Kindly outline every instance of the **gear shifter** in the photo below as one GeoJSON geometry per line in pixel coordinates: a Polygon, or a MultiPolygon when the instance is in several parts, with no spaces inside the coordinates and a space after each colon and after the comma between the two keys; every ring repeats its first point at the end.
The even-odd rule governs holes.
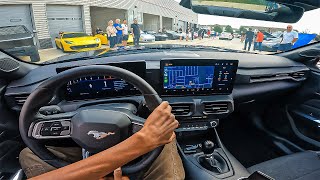
{"type": "Polygon", "coordinates": [[[205,154],[212,154],[214,152],[214,148],[215,144],[211,141],[209,140],[207,140],[203,142],[202,145],[202,150],[204,153],[205,154]]]}
{"type": "Polygon", "coordinates": [[[224,159],[219,153],[215,152],[215,145],[212,141],[208,140],[207,140],[202,143],[202,150],[204,154],[203,156],[199,157],[199,163],[205,168],[217,174],[222,174],[228,172],[229,170],[227,163],[224,159]]]}

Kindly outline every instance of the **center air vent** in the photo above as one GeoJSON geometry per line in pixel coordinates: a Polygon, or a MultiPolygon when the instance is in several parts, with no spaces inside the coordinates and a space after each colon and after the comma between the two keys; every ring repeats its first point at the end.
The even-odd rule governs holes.
{"type": "Polygon", "coordinates": [[[204,105],[204,112],[202,113],[207,114],[218,114],[227,113],[229,112],[228,103],[226,102],[205,102],[204,105]]]}
{"type": "Polygon", "coordinates": [[[191,112],[191,104],[170,104],[172,108],[172,113],[176,116],[182,116],[189,115],[191,112]]]}

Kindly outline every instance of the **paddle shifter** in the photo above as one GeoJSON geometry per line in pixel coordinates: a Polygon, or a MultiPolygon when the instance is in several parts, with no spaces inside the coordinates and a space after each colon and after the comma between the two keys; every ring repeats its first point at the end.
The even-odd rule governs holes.
{"type": "Polygon", "coordinates": [[[200,156],[199,159],[199,163],[205,168],[217,174],[222,174],[228,172],[229,170],[226,160],[217,152],[215,152],[215,145],[212,141],[208,140],[207,140],[202,143],[202,150],[204,154],[205,155],[200,156]]]}

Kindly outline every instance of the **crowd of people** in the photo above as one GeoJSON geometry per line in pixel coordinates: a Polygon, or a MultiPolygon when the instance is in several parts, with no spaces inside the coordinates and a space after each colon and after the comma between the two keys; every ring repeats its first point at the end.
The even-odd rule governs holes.
{"type": "MultiPolygon", "coordinates": [[[[127,46],[127,42],[129,37],[129,28],[127,24],[127,20],[124,19],[121,24],[120,19],[116,19],[114,23],[113,19],[109,21],[107,25],[106,32],[109,43],[109,47],[113,49],[119,46],[127,46]]],[[[244,46],[243,50],[247,50],[250,51],[253,43],[253,50],[257,50],[262,51],[262,44],[265,38],[265,36],[262,30],[259,30],[255,33],[250,27],[247,31],[242,33],[240,39],[241,42],[244,42],[244,46]]],[[[197,37],[201,40],[206,33],[209,37],[213,36],[213,37],[217,36],[215,31],[212,35],[210,29],[206,29],[202,28],[198,29],[192,28],[189,26],[183,31],[182,27],[181,27],[175,31],[180,34],[180,40],[186,39],[184,40],[188,41],[191,37],[191,40],[194,40],[196,31],[198,35],[197,37]]],[[[283,34],[282,39],[278,48],[278,52],[283,52],[292,49],[293,44],[298,40],[298,32],[294,31],[291,25],[287,25],[287,29],[283,34]]],[[[133,24],[131,24],[130,28],[133,38],[133,42],[135,46],[139,46],[140,33],[141,31],[140,26],[138,23],[137,19],[134,19],[133,24]]],[[[167,29],[164,27],[158,30],[159,33],[166,33],[167,29]]],[[[96,29],[96,34],[104,33],[98,26],[96,29]]]]}
{"type": "MultiPolygon", "coordinates": [[[[254,45],[253,49],[256,50],[262,51],[262,43],[264,40],[264,35],[262,31],[260,30],[255,34],[252,30],[252,28],[248,28],[250,29],[241,37],[241,41],[242,43],[244,39],[244,46],[243,50],[247,50],[250,51],[251,49],[251,44],[254,43],[254,45]],[[247,48],[248,46],[248,50],[247,48]]],[[[298,39],[298,34],[295,30],[294,32],[292,25],[288,25],[287,28],[287,30],[283,32],[282,38],[278,47],[277,52],[284,52],[292,49],[293,46],[298,39]]]]}
{"type": "MultiPolygon", "coordinates": [[[[119,19],[114,20],[116,21],[110,20],[109,20],[107,25],[106,32],[108,40],[109,46],[112,50],[118,46],[127,46],[127,44],[129,37],[129,29],[126,18],[120,24],[121,20],[119,19]]],[[[135,46],[139,46],[140,32],[141,31],[140,26],[138,23],[137,19],[134,19],[134,21],[130,28],[133,37],[133,41],[135,46]]],[[[104,33],[98,26],[96,29],[96,34],[100,34],[104,33]]]]}

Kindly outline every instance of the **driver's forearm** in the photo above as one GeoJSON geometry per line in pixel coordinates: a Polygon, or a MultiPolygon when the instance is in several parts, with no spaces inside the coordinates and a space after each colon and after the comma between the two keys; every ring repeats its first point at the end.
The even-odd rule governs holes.
{"type": "Polygon", "coordinates": [[[122,166],[127,163],[144,154],[156,148],[156,145],[150,145],[147,140],[144,134],[138,132],[126,140],[122,142],[117,145],[81,161],[71,164],[67,166],[44,174],[33,178],[34,180],[39,179],[54,180],[58,179],[65,180],[94,179],[98,179],[104,177],[108,174],[112,172],[117,168],[122,166]]]}

